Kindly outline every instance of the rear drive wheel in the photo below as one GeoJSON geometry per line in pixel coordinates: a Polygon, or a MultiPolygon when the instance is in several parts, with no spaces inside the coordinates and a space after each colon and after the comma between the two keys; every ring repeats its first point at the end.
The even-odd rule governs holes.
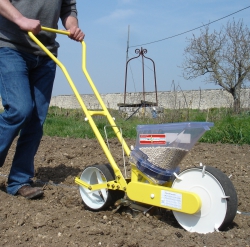
{"type": "MultiPolygon", "coordinates": [[[[81,186],[80,187],[80,193],[84,204],[88,209],[92,210],[97,211],[105,209],[111,205],[117,200],[123,197],[124,196],[124,192],[123,191],[115,190],[110,190],[105,188],[100,190],[97,190],[93,191],[88,189],[81,186]]],[[[96,184],[105,183],[109,181],[115,180],[115,176],[112,168],[109,164],[105,164],[103,165],[92,165],[85,168],[82,173],[80,177],[80,179],[89,184],[96,184]]]]}
{"type": "Polygon", "coordinates": [[[200,197],[202,204],[200,211],[191,215],[173,211],[174,216],[180,225],[189,232],[208,233],[217,230],[224,230],[233,220],[237,212],[238,201],[235,189],[230,179],[222,172],[216,168],[208,166],[191,168],[190,168],[181,172],[173,183],[172,188],[184,190],[196,193],[200,197]]]}

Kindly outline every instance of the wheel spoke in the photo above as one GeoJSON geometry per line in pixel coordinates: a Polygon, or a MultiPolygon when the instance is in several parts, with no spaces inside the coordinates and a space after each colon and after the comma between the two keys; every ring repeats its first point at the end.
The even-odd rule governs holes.
{"type": "Polygon", "coordinates": [[[103,202],[105,202],[103,198],[98,192],[99,191],[94,191],[97,193],[93,193],[92,196],[92,197],[96,199],[96,201],[103,202]]]}
{"type": "MultiPolygon", "coordinates": [[[[102,197],[105,202],[107,199],[107,190],[105,189],[101,189],[99,192],[101,197],[102,197]]],[[[96,176],[98,183],[99,184],[104,183],[103,179],[100,172],[98,171],[96,171],[96,176]]]]}

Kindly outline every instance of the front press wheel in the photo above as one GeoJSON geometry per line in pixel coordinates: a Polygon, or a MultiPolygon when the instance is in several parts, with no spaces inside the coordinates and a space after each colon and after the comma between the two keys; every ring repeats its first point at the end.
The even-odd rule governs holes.
{"type": "MultiPolygon", "coordinates": [[[[117,200],[123,197],[125,192],[121,191],[111,190],[105,188],[100,190],[97,190],[93,191],[88,189],[81,186],[79,187],[81,196],[84,204],[88,209],[95,211],[97,211],[105,209],[111,205],[117,200]]],[[[81,180],[89,184],[96,184],[105,183],[109,181],[115,180],[115,176],[113,170],[109,164],[105,164],[103,165],[94,165],[86,167],[83,171],[80,177],[81,180]]]]}
{"type": "Polygon", "coordinates": [[[224,173],[217,169],[209,166],[205,166],[201,167],[196,167],[187,169],[180,173],[173,183],[172,188],[196,193],[200,197],[202,206],[200,210],[196,213],[191,215],[173,211],[174,216],[180,225],[189,232],[196,232],[205,234],[219,230],[224,230],[233,220],[237,212],[238,201],[235,189],[231,181],[224,173]]]}

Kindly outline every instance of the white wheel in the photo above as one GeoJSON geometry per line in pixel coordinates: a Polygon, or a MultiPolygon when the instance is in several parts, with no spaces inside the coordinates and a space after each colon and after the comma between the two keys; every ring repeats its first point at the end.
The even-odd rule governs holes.
{"type": "Polygon", "coordinates": [[[232,222],[236,214],[238,204],[236,191],[230,179],[226,175],[216,168],[206,166],[204,167],[198,167],[187,169],[180,173],[173,183],[172,188],[184,190],[196,193],[200,197],[202,204],[200,211],[192,215],[173,211],[174,216],[180,225],[189,232],[196,232],[205,234],[217,230],[223,230],[232,222]]]}
{"type": "MultiPolygon", "coordinates": [[[[105,189],[98,190],[92,191],[88,189],[81,186],[80,187],[80,193],[84,204],[88,209],[96,211],[107,208],[109,206],[117,200],[123,197],[124,193],[123,191],[117,191],[105,189]]],[[[80,179],[89,184],[96,184],[105,183],[107,182],[115,179],[115,177],[112,169],[111,166],[106,164],[107,165],[95,165],[86,167],[82,173],[80,177],[80,179]]]]}

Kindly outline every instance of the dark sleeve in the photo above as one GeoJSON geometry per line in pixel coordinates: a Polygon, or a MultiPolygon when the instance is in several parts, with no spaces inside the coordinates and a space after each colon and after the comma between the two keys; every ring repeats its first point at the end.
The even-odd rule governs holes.
{"type": "Polygon", "coordinates": [[[77,17],[76,0],[63,0],[62,3],[60,15],[60,17],[63,23],[64,23],[65,19],[69,16],[73,16],[73,17],[77,18],[77,17]]]}

